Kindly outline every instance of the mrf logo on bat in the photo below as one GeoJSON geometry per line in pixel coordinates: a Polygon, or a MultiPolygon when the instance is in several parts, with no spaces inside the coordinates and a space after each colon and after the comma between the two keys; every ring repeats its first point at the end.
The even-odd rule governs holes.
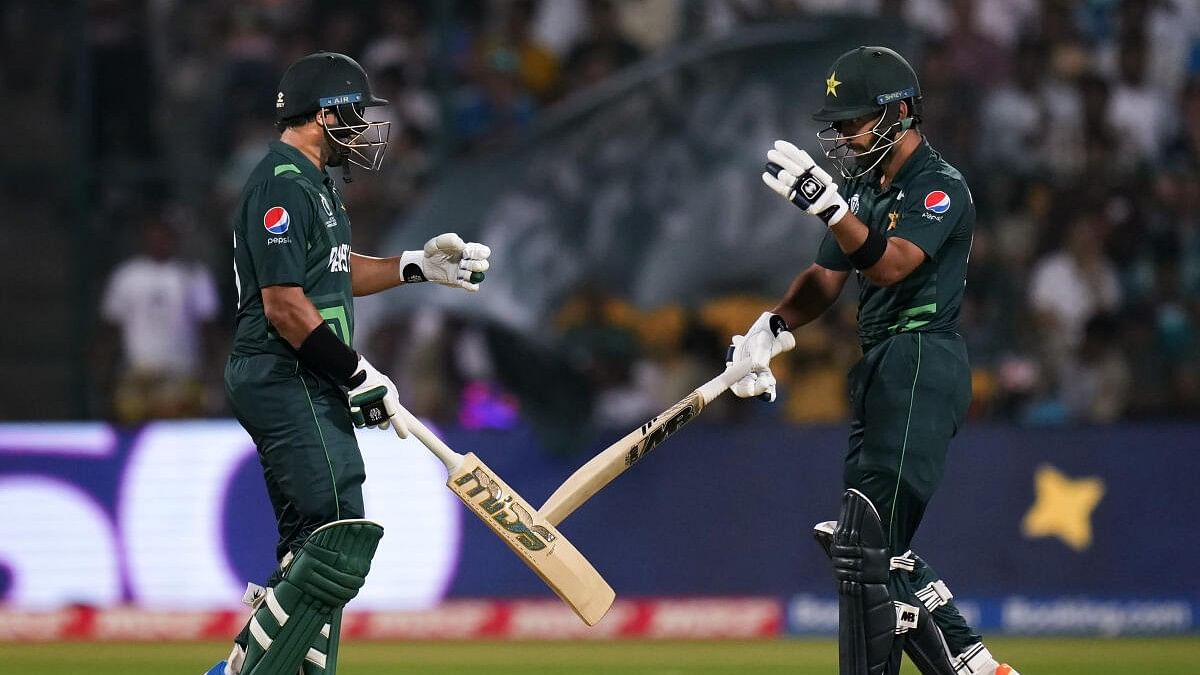
{"type": "Polygon", "coordinates": [[[667,420],[647,435],[647,433],[660,417],[658,415],[642,425],[641,430],[643,436],[628,452],[625,459],[625,464],[628,468],[638,461],[671,435],[697,415],[703,409],[703,401],[696,397],[690,398],[677,404],[678,409],[668,411],[664,414],[669,416],[667,420]]]}
{"type": "Polygon", "coordinates": [[[502,487],[480,468],[477,467],[455,480],[455,485],[461,487],[473,480],[477,483],[475,487],[464,493],[465,497],[473,498],[486,493],[486,498],[476,503],[478,507],[508,531],[514,534],[521,545],[532,551],[540,551],[555,540],[555,536],[545,527],[532,524],[532,519],[529,513],[518,504],[514,503],[510,495],[505,495],[502,487]]]}

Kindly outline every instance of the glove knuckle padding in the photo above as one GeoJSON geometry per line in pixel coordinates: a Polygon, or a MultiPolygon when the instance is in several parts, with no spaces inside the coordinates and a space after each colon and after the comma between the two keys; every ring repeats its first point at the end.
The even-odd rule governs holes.
{"type": "Polygon", "coordinates": [[[256,610],[251,619],[250,631],[252,638],[248,643],[243,675],[295,675],[314,641],[325,624],[329,623],[339,609],[356,596],[363,584],[383,531],[381,526],[369,520],[357,519],[336,521],[318,529],[306,541],[278,584],[267,592],[270,596],[256,610]]]}
{"type": "Polygon", "coordinates": [[[779,165],[781,169],[778,174],[780,181],[787,185],[791,186],[795,184],[796,177],[804,172],[804,166],[795,158],[777,150],[769,150],[767,156],[769,161],[779,165]]]}
{"type": "Polygon", "coordinates": [[[463,257],[473,259],[487,259],[490,255],[490,248],[486,245],[480,243],[472,242],[465,245],[463,249],[463,257]]]}
{"type": "Polygon", "coordinates": [[[888,590],[889,559],[883,527],[877,511],[865,495],[855,489],[848,489],[843,496],[841,510],[830,548],[839,594],[839,659],[841,675],[884,675],[891,657],[896,621],[896,611],[888,590]]]}
{"type": "Polygon", "coordinates": [[[814,164],[809,170],[814,176],[827,185],[836,189],[836,186],[831,175],[821,167],[814,164]]]}
{"type": "Polygon", "coordinates": [[[453,254],[461,252],[464,247],[464,241],[455,233],[444,233],[428,240],[424,247],[424,252],[430,256],[437,254],[453,254]]]}

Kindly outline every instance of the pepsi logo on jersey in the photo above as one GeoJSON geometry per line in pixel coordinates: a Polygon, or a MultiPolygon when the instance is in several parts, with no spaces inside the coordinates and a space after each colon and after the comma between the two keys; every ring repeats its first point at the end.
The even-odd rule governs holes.
{"type": "Polygon", "coordinates": [[[266,211],[263,217],[264,228],[271,234],[280,235],[286,233],[290,225],[290,215],[284,207],[280,206],[273,206],[266,211]]]}
{"type": "Polygon", "coordinates": [[[925,196],[924,203],[925,208],[930,211],[937,214],[943,214],[949,209],[951,201],[949,196],[945,191],[936,190],[930,192],[925,196]]]}

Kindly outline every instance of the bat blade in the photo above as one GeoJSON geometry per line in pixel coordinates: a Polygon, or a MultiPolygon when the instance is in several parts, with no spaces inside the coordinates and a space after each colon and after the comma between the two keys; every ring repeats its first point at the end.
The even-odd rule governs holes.
{"type": "MultiPolygon", "coordinates": [[[[539,511],[539,515],[547,522],[556,526],[581,505],[698,415],[710,403],[735,383],[750,372],[751,366],[749,359],[729,363],[722,373],[694,390],[686,397],[599,453],[577,470],[548,498],[539,511]]],[[[772,356],[794,347],[794,340],[789,343],[777,341],[772,356]]]]}
{"type": "Polygon", "coordinates": [[[462,500],[464,504],[498,536],[589,626],[594,625],[605,615],[615,599],[615,592],[584,556],[543,517],[504,482],[473,453],[466,453],[457,468],[449,473],[447,486],[462,500]]]}
{"type": "Polygon", "coordinates": [[[703,409],[708,401],[720,394],[724,387],[708,397],[702,388],[696,390],[670,408],[656,416],[637,429],[599,453],[572,474],[545,502],[539,512],[540,516],[553,525],[557,525],[605,486],[644,457],[652,450],[697,416],[703,409]]]}

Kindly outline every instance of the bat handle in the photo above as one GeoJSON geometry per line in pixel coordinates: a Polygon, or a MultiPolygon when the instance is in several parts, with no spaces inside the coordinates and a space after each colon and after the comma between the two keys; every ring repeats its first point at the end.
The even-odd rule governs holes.
{"type": "MultiPolygon", "coordinates": [[[[749,362],[745,360],[734,362],[732,357],[736,348],[732,344],[728,346],[726,356],[726,371],[711,382],[710,384],[720,381],[724,381],[724,386],[714,393],[718,394],[726,389],[750,372],[749,362]]],[[[772,401],[770,393],[765,392],[756,397],[757,399],[768,403],[772,401]]],[[[715,396],[705,396],[706,402],[711,401],[715,396]]]]}
{"type": "Polygon", "coordinates": [[[697,389],[706,404],[709,403],[743,377],[750,372],[750,362],[746,360],[727,363],[726,369],[719,375],[697,389]]]}
{"type": "Polygon", "coordinates": [[[415,417],[406,411],[404,411],[405,420],[409,431],[443,463],[449,473],[453,474],[459,467],[464,460],[464,456],[456,452],[447,445],[415,417]]]}

